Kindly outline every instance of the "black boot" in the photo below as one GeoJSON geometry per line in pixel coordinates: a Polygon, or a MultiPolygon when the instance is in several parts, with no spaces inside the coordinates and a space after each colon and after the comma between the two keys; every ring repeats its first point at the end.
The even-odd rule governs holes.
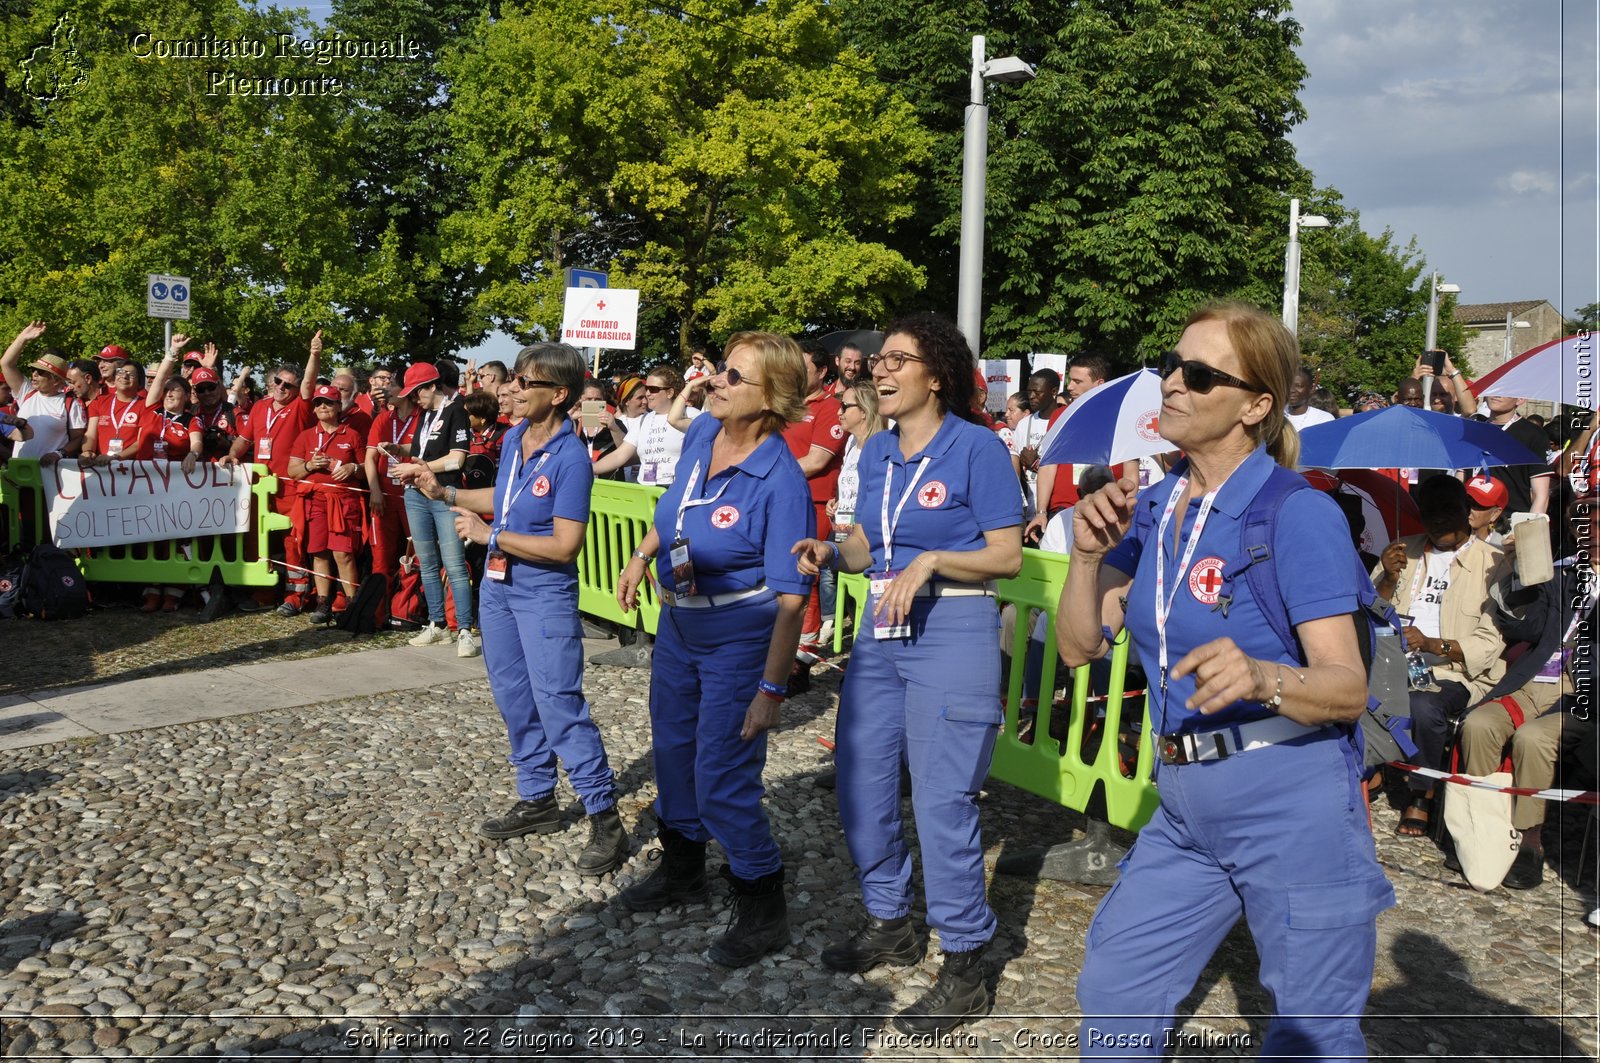
{"type": "Polygon", "coordinates": [[[928,992],[892,1020],[894,1028],[903,1034],[938,1037],[973,1019],[987,1015],[991,1009],[982,958],[986,947],[981,946],[974,951],[955,953],[946,952],[936,983],[928,992]]]}
{"type": "Polygon", "coordinates": [[[627,852],[627,838],[619,815],[614,807],[589,815],[590,837],[588,845],[579,855],[576,861],[576,868],[580,875],[599,876],[616,869],[623,861],[627,852]]]}
{"type": "Polygon", "coordinates": [[[703,903],[709,896],[705,867],[706,843],[694,841],[663,825],[658,834],[662,843],[659,866],[645,879],[621,891],[617,899],[623,907],[635,911],[656,911],[674,904],[703,903]]]}
{"type": "Polygon", "coordinates": [[[922,958],[923,948],[908,916],[885,920],[870,915],[861,930],[847,940],[824,949],[821,956],[823,964],[832,970],[850,973],[860,973],[882,964],[901,966],[918,962],[922,958]]]}
{"type": "Polygon", "coordinates": [[[788,946],[790,942],[786,903],[783,891],[784,873],[781,869],[752,880],[739,878],[724,870],[733,889],[734,918],[727,932],[709,947],[707,957],[724,967],[743,967],[769,953],[788,946]]]}
{"type": "Polygon", "coordinates": [[[528,833],[550,833],[559,829],[561,820],[559,806],[555,795],[551,794],[541,800],[520,800],[503,815],[484,820],[479,829],[485,837],[498,840],[513,838],[528,833]]]}

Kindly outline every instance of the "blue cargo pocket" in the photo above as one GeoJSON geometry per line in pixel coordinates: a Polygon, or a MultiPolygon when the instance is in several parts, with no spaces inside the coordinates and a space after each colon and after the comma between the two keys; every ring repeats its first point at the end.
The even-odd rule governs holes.
{"type": "Polygon", "coordinates": [[[958,703],[946,702],[940,709],[939,739],[930,759],[928,781],[938,788],[953,788],[970,795],[980,790],[989,772],[993,749],[1004,714],[998,699],[980,697],[958,703]]]}
{"type": "Polygon", "coordinates": [[[1288,925],[1297,930],[1320,930],[1356,926],[1369,923],[1382,911],[1394,904],[1394,894],[1388,881],[1380,875],[1375,879],[1318,884],[1288,885],[1288,925]]]}
{"type": "Polygon", "coordinates": [[[947,702],[942,706],[940,714],[942,719],[952,722],[982,724],[997,726],[1003,721],[1003,708],[997,697],[976,698],[972,702],[956,703],[947,702]]]}
{"type": "Polygon", "coordinates": [[[582,629],[581,622],[577,615],[542,618],[540,624],[542,636],[546,638],[582,638],[582,629]]]}

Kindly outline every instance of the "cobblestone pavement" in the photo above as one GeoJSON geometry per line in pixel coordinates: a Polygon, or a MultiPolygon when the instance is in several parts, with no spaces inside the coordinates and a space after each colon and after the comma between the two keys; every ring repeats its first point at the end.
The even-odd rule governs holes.
{"type": "MultiPolygon", "coordinates": [[[[701,956],[728,909],[720,888],[709,905],[650,915],[624,914],[611,904],[618,889],[650,871],[652,781],[643,671],[591,667],[587,687],[611,754],[635,851],[623,869],[598,881],[577,877],[570,861],[587,837],[572,793],[563,786],[567,829],[496,844],[476,835],[477,822],[512,799],[503,731],[483,680],[18,750],[0,773],[0,1035],[6,1056],[442,1056],[1075,1058],[1074,983],[1098,889],[994,875],[990,891],[1002,928],[991,954],[996,1012],[937,1046],[897,1042],[876,1031],[931,983],[938,961],[848,978],[820,968],[819,949],[856,923],[860,907],[831,792],[815,785],[832,725],[836,673],[790,704],[769,749],[768,808],[787,863],[794,946],[747,969],[728,973],[701,956]]],[[[1574,887],[1585,814],[1566,808],[1557,838],[1569,858],[1535,891],[1477,894],[1458,882],[1429,843],[1393,837],[1394,811],[1374,808],[1381,855],[1401,902],[1380,919],[1379,959],[1367,1028],[1374,1056],[1525,1059],[1596,1054],[1597,945],[1581,917],[1592,905],[1594,853],[1583,889],[1574,887]]],[[[1235,931],[1185,1006],[1186,1057],[1253,1055],[1266,1011],[1247,934],[1235,931]]],[[[1082,819],[999,783],[982,800],[988,857],[1072,837],[1082,819]]]]}

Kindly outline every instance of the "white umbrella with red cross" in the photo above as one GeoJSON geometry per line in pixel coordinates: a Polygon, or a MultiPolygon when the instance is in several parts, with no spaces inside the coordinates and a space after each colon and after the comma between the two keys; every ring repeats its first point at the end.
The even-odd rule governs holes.
{"type": "Polygon", "coordinates": [[[1112,465],[1175,451],[1179,448],[1159,435],[1159,413],[1162,403],[1160,374],[1147,368],[1103,383],[1078,398],[1059,419],[1043,442],[1041,464],[1112,465]]]}
{"type": "Polygon", "coordinates": [[[1544,344],[1504,363],[1472,384],[1470,389],[1480,398],[1497,396],[1541,400],[1593,409],[1600,408],[1596,398],[1597,383],[1596,360],[1597,334],[1584,332],[1544,344]]]}

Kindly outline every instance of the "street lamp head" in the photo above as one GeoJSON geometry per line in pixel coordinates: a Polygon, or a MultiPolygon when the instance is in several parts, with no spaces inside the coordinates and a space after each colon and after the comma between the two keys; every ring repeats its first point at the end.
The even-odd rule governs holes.
{"type": "Polygon", "coordinates": [[[1323,216],[1312,214],[1303,214],[1299,216],[1298,223],[1299,227],[1303,229],[1312,228],[1324,228],[1332,226],[1330,220],[1323,216]]]}
{"type": "Polygon", "coordinates": [[[987,61],[982,67],[982,77],[988,81],[1008,83],[1019,83],[1034,79],[1037,75],[1034,67],[1016,56],[1010,56],[987,61]]]}
{"type": "Polygon", "coordinates": [[[1443,294],[1459,294],[1462,290],[1460,286],[1456,284],[1445,283],[1437,286],[1438,293],[1443,294]]]}
{"type": "Polygon", "coordinates": [[[1531,328],[1534,326],[1529,321],[1519,320],[1512,323],[1512,328],[1519,329],[1531,328]]]}

